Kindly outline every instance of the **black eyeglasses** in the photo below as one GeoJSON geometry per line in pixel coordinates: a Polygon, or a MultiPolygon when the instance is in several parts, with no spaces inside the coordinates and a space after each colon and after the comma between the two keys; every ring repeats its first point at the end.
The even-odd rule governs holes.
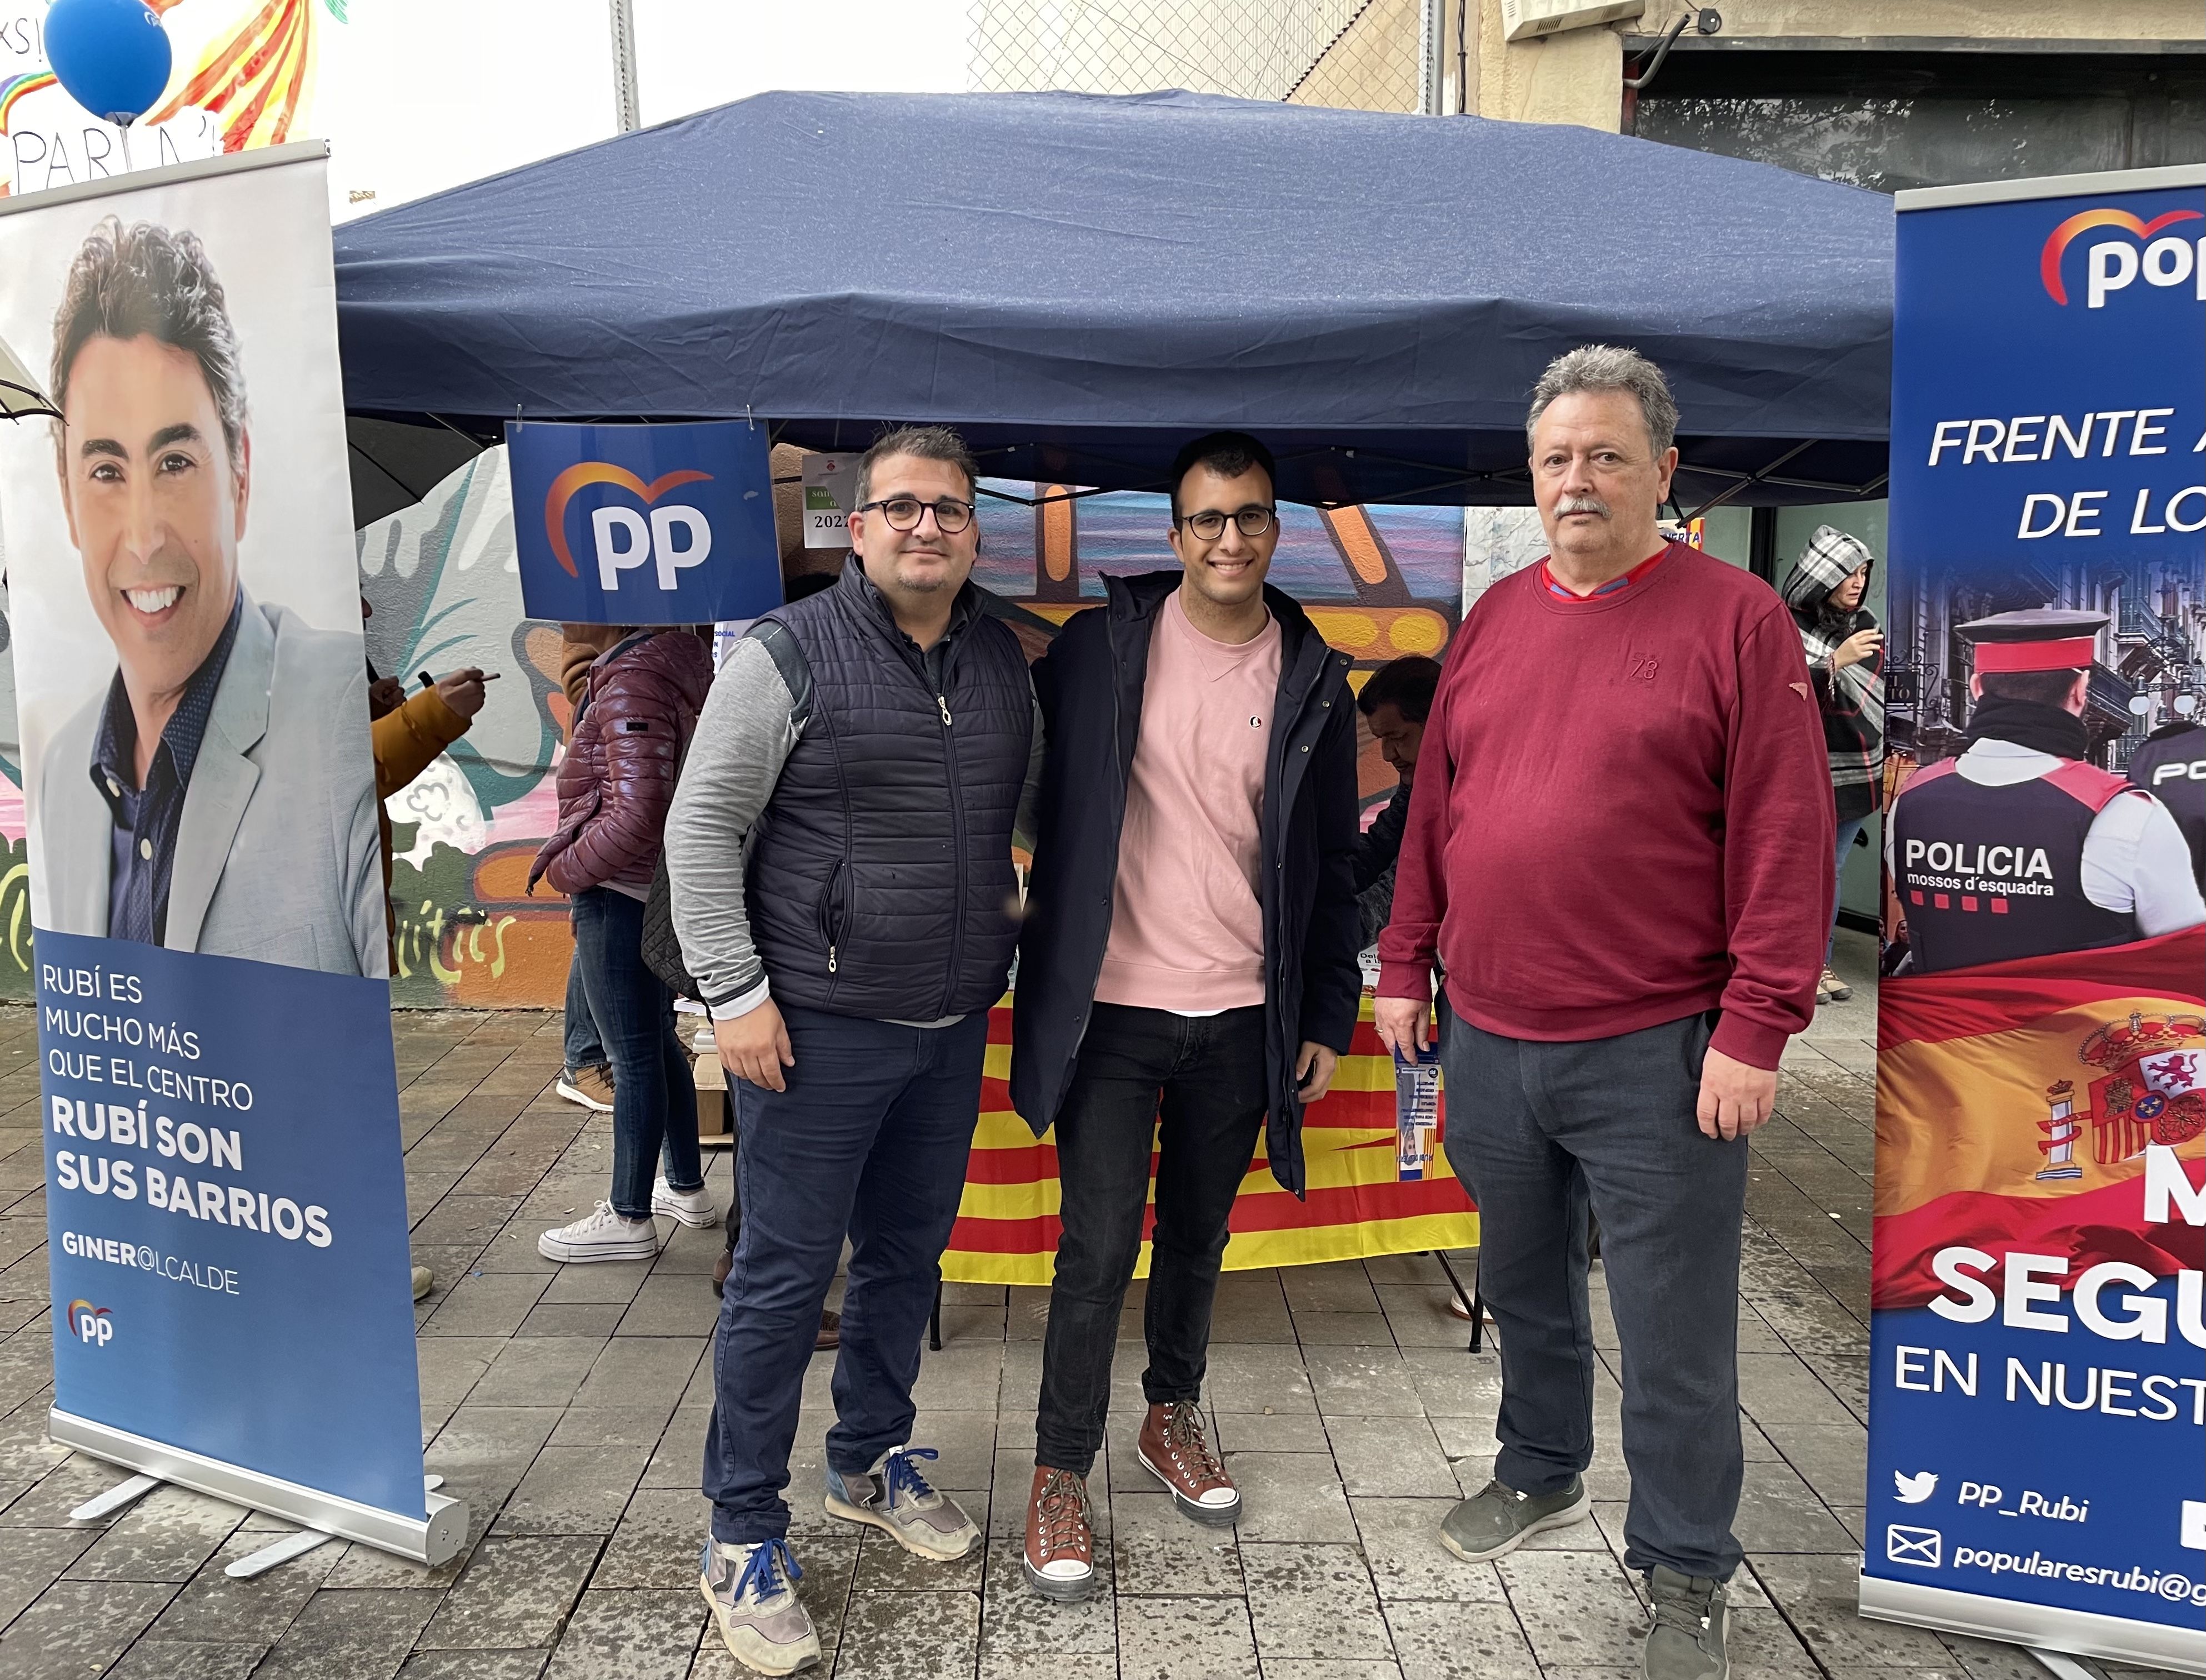
{"type": "Polygon", "coordinates": [[[1249,504],[1230,515],[1210,509],[1183,516],[1178,522],[1202,541],[1214,540],[1223,534],[1229,516],[1243,535],[1250,538],[1261,537],[1277,525],[1276,509],[1262,504],[1249,504]]]}
{"type": "Polygon", "coordinates": [[[962,533],[971,523],[975,511],[974,503],[945,497],[929,503],[908,495],[867,502],[856,509],[860,514],[879,509],[892,530],[903,533],[916,529],[924,513],[932,509],[939,529],[945,535],[962,533]]]}

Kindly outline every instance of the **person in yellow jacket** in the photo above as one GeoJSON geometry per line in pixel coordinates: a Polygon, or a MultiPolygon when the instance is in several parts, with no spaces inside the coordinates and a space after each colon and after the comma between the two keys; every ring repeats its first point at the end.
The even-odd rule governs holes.
{"type": "MultiPolygon", "coordinates": [[[[387,925],[394,939],[391,971],[396,974],[395,918],[389,899],[392,865],[392,825],[385,802],[420,775],[436,758],[465,734],[484,702],[489,676],[476,667],[451,673],[408,697],[396,677],[379,677],[371,682],[368,693],[387,925]]],[[[431,1269],[416,1265],[412,1271],[413,1297],[419,1302],[435,1283],[431,1269]]]]}
{"type": "MultiPolygon", "coordinates": [[[[408,697],[396,677],[377,678],[369,689],[372,739],[379,801],[385,801],[409,784],[468,730],[484,702],[488,676],[476,667],[451,673],[408,697]]],[[[387,811],[379,805],[382,863],[387,903],[391,873],[392,825],[387,811]]]]}

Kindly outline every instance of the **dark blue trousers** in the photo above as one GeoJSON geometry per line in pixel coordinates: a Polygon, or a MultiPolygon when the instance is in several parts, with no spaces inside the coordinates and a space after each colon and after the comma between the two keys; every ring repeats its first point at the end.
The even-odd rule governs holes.
{"type": "Polygon", "coordinates": [[[610,1200],[616,1211],[630,1218],[651,1218],[654,1178],[664,1153],[668,1185],[677,1191],[701,1189],[703,1179],[695,1118],[695,1086],[689,1060],[677,1035],[672,995],[644,962],[641,949],[644,904],[633,897],[604,887],[577,893],[571,901],[577,963],[586,997],[587,1013],[594,1022],[614,1074],[614,1167],[610,1200]]]}
{"type": "Polygon", "coordinates": [[[1480,1209],[1479,1283],[1499,1331],[1503,1382],[1494,1478],[1523,1494],[1559,1492],[1592,1461],[1595,1357],[1588,1291],[1588,1213],[1598,1220],[1609,1298],[1621,1350],[1622,1444],[1632,1484],[1625,1528],[1626,1567],[1643,1571],[1661,1564],[1690,1576],[1729,1580],[1742,1556],[1732,1531],[1744,1476],[1737,1373],[1738,1281],[1749,1143],[1707,1138],[1695,1120],[1702,1065],[1714,1025],[1713,1011],[1607,1039],[1547,1043],[1498,1037],[1454,1016],[1443,1001],[1442,1061],[1448,1093],[1446,1153],[1480,1209]]]}
{"type": "Polygon", "coordinates": [[[921,1028],[783,1007],[795,1060],[781,1093],[739,1083],[736,1176],[742,1221],[726,1284],[714,1352],[715,1405],[707,1433],[702,1480],[717,1540],[752,1544],[785,1534],[790,1515],[784,1501],[804,1376],[846,1233],[852,1245],[832,1390],[838,1420],[826,1438],[827,1463],[842,1474],[867,1471],[886,1450],[908,1443],[916,1412],[910,1397],[945,1249],[958,1209],[978,1111],[987,1016],[978,1011],[951,1028],[921,1028]]]}

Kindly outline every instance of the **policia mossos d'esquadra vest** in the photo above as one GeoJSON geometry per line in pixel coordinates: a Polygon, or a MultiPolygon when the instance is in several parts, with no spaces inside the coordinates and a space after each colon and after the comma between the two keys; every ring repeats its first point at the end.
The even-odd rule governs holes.
{"type": "Polygon", "coordinates": [[[2206,726],[2190,718],[2156,729],[2132,754],[2126,770],[2129,781],[2161,801],[2169,810],[2189,847],[2195,881],[2206,891],[2206,726]]]}
{"type": "MultiPolygon", "coordinates": [[[[2081,719],[2064,706],[1982,692],[1975,701],[1965,752],[1916,773],[1893,805],[1887,855],[1916,972],[1936,971],[2131,943],[2206,920],[2183,840],[2166,807],[2122,777],[2083,761],[2087,742],[2081,719]]],[[[2106,615],[2054,609],[2001,614],[1959,627],[1975,648],[1978,678],[2013,672],[2078,672],[2088,667],[2106,615]]]]}

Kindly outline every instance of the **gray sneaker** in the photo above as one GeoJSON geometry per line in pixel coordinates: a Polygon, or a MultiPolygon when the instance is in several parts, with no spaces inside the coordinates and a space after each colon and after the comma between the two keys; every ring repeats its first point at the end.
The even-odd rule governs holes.
{"type": "Polygon", "coordinates": [[[1727,1592],[1724,1583],[1710,1579],[1690,1577],[1659,1564],[1646,1577],[1652,1613],[1643,1658],[1643,1671],[1647,1680],[1727,1680],[1728,1665],[1726,1650],[1727,1592]]]}
{"type": "Polygon", "coordinates": [[[910,1552],[941,1562],[962,1558],[980,1541],[978,1528],[955,1502],[932,1488],[915,1461],[939,1457],[933,1449],[900,1447],[889,1450],[867,1473],[844,1475],[827,1468],[825,1508],[829,1515],[883,1529],[910,1552]]]}
{"type": "Polygon", "coordinates": [[[766,1675],[784,1676],[820,1662],[820,1643],[808,1611],[798,1600],[795,1583],[802,1575],[782,1539],[749,1546],[721,1543],[707,1538],[701,1562],[701,1587],[730,1652],[747,1668],[766,1675]]]}
{"type": "Polygon", "coordinates": [[[1443,1521],[1440,1541],[1453,1554],[1467,1562],[1484,1562],[1511,1552],[1530,1534],[1571,1525],[1590,1514],[1590,1502],[1581,1477],[1574,1477],[1569,1487],[1557,1493],[1536,1496],[1523,1494],[1492,1480],[1478,1495],[1458,1503],[1443,1521]]]}

